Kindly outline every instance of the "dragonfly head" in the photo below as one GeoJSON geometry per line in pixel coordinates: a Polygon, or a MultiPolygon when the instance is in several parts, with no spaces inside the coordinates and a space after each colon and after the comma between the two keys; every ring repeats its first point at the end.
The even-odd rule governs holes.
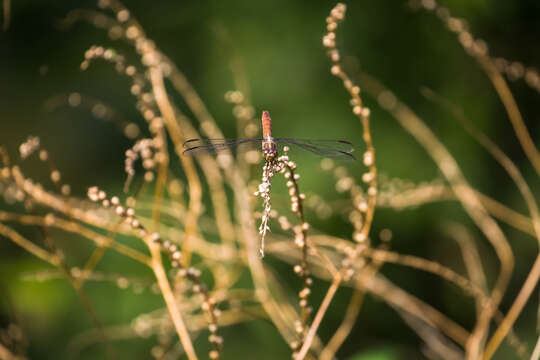
{"type": "Polygon", "coordinates": [[[272,140],[264,140],[262,146],[263,152],[263,156],[265,160],[271,162],[276,156],[277,158],[277,150],[276,143],[272,140]]]}

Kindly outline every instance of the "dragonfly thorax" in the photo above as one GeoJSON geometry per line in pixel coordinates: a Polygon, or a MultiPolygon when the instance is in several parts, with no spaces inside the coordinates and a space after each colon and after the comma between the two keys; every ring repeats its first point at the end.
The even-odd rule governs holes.
{"type": "Polygon", "coordinates": [[[263,157],[264,157],[266,161],[272,161],[277,155],[277,147],[275,141],[270,137],[269,137],[264,140],[263,139],[262,145],[263,157]]]}

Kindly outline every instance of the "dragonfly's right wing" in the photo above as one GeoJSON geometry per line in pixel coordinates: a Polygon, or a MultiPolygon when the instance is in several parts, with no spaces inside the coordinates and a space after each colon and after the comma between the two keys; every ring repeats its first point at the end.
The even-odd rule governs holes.
{"type": "Polygon", "coordinates": [[[183,144],[184,150],[183,155],[193,156],[201,154],[214,154],[220,151],[226,150],[230,150],[235,147],[246,144],[251,144],[256,145],[258,142],[259,144],[265,139],[261,138],[248,138],[244,139],[192,139],[188,140],[183,144]]]}
{"type": "Polygon", "coordinates": [[[274,138],[277,142],[283,145],[286,145],[290,144],[304,149],[323,157],[327,157],[338,158],[344,160],[353,160],[356,158],[351,154],[354,150],[354,145],[348,141],[342,140],[317,140],[282,138],[274,138]]]}

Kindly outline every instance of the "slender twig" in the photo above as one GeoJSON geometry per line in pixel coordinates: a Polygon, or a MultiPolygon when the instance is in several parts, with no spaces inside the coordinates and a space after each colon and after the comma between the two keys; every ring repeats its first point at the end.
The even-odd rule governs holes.
{"type": "Polygon", "coordinates": [[[188,215],[185,224],[185,229],[186,235],[183,245],[184,259],[184,266],[189,266],[191,239],[197,234],[197,220],[201,210],[201,200],[202,192],[199,177],[194,166],[192,157],[182,156],[184,139],[165,89],[162,72],[159,67],[152,67],[150,70],[150,77],[152,84],[156,102],[163,116],[169,134],[173,140],[175,150],[179,158],[186,173],[188,181],[190,198],[188,215]]]}
{"type": "Polygon", "coordinates": [[[157,279],[160,290],[165,301],[172,321],[187,355],[190,360],[195,360],[197,357],[191,341],[189,333],[185,325],[176,300],[172,291],[162,264],[160,248],[158,244],[149,244],[152,255],[152,268],[157,279]]]}
{"type": "Polygon", "coordinates": [[[361,255],[372,258],[376,261],[384,263],[387,262],[398,264],[414,268],[435,274],[461,288],[468,293],[485,301],[485,297],[481,289],[477,288],[476,284],[471,283],[468,279],[449,268],[442,265],[437,262],[410,255],[400,254],[386,250],[375,249],[367,248],[361,255]]]}
{"type": "Polygon", "coordinates": [[[20,356],[19,356],[13,353],[6,347],[1,343],[0,344],[0,359],[3,360],[23,360],[27,358],[20,356]]]}
{"type": "Polygon", "coordinates": [[[365,293],[363,291],[355,289],[352,295],[346,310],[343,321],[321,353],[320,356],[320,360],[332,360],[335,354],[350,333],[355,323],[360,312],[365,293]]]}
{"type": "Polygon", "coordinates": [[[533,354],[532,354],[530,359],[533,360],[538,360],[540,357],[540,336],[539,336],[534,349],[533,354]]]}
{"type": "Polygon", "coordinates": [[[538,255],[519,293],[507,314],[489,341],[483,354],[482,355],[482,359],[487,360],[492,357],[500,344],[511,329],[536,286],[540,277],[540,255],[538,255]]]}
{"type": "Polygon", "coordinates": [[[3,15],[4,13],[3,20],[3,27],[4,31],[8,29],[10,20],[11,6],[11,0],[3,0],[3,15]]]}
{"type": "Polygon", "coordinates": [[[10,166],[10,161],[8,153],[4,146],[0,146],[0,159],[2,160],[3,166],[8,167],[10,166]]]}
{"type": "Polygon", "coordinates": [[[295,360],[300,360],[304,359],[308,352],[315,337],[317,331],[329,307],[331,302],[339,287],[343,278],[343,276],[340,271],[335,277],[326,294],[315,316],[311,326],[305,337],[304,342],[301,348],[298,353],[295,357],[295,360]]]}
{"type": "Polygon", "coordinates": [[[56,255],[50,253],[22,236],[17,232],[1,223],[0,224],[0,234],[14,242],[16,244],[35,256],[47,262],[56,267],[59,267],[60,261],[56,255]]]}

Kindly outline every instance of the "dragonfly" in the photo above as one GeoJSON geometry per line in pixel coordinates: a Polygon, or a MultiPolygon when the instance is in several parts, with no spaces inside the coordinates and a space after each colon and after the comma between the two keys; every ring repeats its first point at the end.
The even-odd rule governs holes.
{"type": "Polygon", "coordinates": [[[216,139],[192,139],[188,140],[183,144],[184,148],[183,154],[189,156],[195,156],[201,154],[215,154],[221,151],[230,150],[234,148],[248,148],[252,145],[261,145],[263,154],[266,161],[272,162],[278,155],[278,147],[282,148],[289,145],[295,147],[303,149],[320,156],[349,160],[355,160],[354,156],[351,154],[354,150],[353,144],[344,140],[314,140],[287,138],[278,138],[272,136],[271,118],[268,111],[263,111],[261,119],[262,125],[262,138],[256,138],[216,139]]]}

